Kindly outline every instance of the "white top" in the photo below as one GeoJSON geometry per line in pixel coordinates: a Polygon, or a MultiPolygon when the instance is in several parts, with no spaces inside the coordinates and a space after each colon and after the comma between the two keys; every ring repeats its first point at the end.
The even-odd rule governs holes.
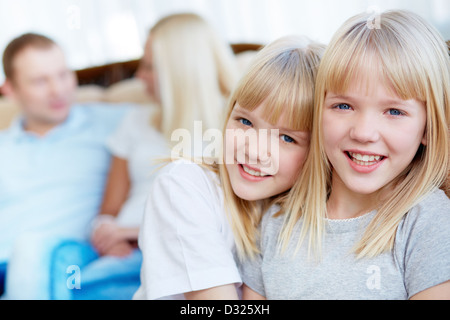
{"type": "Polygon", "coordinates": [[[108,145],[114,156],[128,160],[128,169],[131,186],[130,192],[116,219],[117,224],[126,227],[132,227],[139,226],[141,222],[146,199],[155,175],[155,171],[161,166],[156,161],[170,157],[170,149],[163,135],[150,125],[151,117],[155,107],[147,106],[140,106],[132,110],[123,121],[116,132],[108,139],[108,145]]]}
{"type": "Polygon", "coordinates": [[[133,299],[184,299],[183,293],[205,289],[228,284],[236,284],[240,286],[241,282],[236,259],[234,237],[226,216],[223,203],[223,192],[219,184],[218,176],[214,172],[186,160],[179,160],[169,164],[161,170],[154,182],[147,202],[139,239],[139,246],[143,254],[143,263],[141,271],[141,286],[135,295],[133,299]]]}

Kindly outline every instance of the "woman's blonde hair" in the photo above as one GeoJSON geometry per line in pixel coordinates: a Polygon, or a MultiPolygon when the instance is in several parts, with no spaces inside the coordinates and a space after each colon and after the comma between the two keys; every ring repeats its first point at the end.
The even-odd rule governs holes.
{"type": "Polygon", "coordinates": [[[153,58],[158,77],[158,89],[160,97],[162,115],[159,126],[164,135],[170,140],[173,131],[180,128],[192,130],[194,121],[198,120],[202,122],[204,130],[212,128],[219,129],[223,121],[225,105],[231,91],[237,81],[238,76],[236,63],[231,47],[222,41],[209,24],[198,15],[189,13],[181,13],[168,16],[160,20],[150,31],[152,42],[153,58]]]}
{"type": "MultiPolygon", "coordinates": [[[[228,112],[224,129],[236,104],[245,109],[251,111],[259,107],[263,108],[268,122],[275,124],[281,115],[290,121],[285,125],[293,130],[310,131],[312,126],[314,91],[314,85],[317,69],[322,55],[325,50],[325,46],[313,42],[306,38],[298,36],[291,36],[282,38],[264,47],[257,55],[247,73],[241,80],[233,92],[228,104],[228,112]]],[[[258,226],[263,212],[271,205],[275,203],[282,204],[287,192],[262,201],[247,201],[240,198],[233,192],[225,164],[218,166],[220,180],[224,191],[225,206],[235,237],[238,250],[240,257],[251,256],[258,252],[256,244],[258,226]]]]}
{"type": "Polygon", "coordinates": [[[372,22],[367,14],[360,14],[348,20],[335,34],[324,55],[317,75],[315,104],[316,108],[309,156],[306,161],[300,178],[293,188],[286,205],[291,212],[285,216],[285,224],[280,237],[281,247],[285,249],[301,218],[302,224],[298,246],[309,236],[308,248],[320,256],[321,240],[324,234],[325,219],[327,215],[326,202],[330,192],[331,180],[331,169],[323,147],[322,126],[322,117],[324,100],[327,92],[345,93],[352,79],[368,65],[377,66],[388,89],[392,88],[399,97],[404,100],[415,99],[425,102],[427,115],[426,126],[426,145],[420,146],[415,157],[408,167],[393,181],[382,189],[390,188],[390,196],[376,207],[378,212],[353,250],[358,257],[372,257],[392,249],[394,244],[397,228],[401,220],[414,205],[435,188],[443,186],[449,170],[450,78],[449,80],[450,65],[449,56],[445,42],[436,30],[417,15],[406,11],[395,10],[383,13],[377,18],[378,26],[372,22]]]}

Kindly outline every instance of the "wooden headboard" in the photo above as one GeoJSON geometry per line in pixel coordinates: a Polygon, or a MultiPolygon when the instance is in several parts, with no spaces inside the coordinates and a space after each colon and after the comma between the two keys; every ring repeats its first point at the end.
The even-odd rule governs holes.
{"type": "MultiPolygon", "coordinates": [[[[107,87],[122,80],[132,78],[138,69],[139,64],[139,60],[121,62],[95,67],[88,68],[76,71],[79,83],[81,85],[95,84],[103,87],[107,87]]],[[[244,43],[231,44],[233,52],[237,54],[247,51],[257,51],[262,48],[262,44],[244,43]]]]}

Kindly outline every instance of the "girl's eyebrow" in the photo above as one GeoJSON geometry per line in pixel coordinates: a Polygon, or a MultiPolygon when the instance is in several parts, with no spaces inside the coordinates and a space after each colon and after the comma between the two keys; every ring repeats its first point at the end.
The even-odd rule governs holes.
{"type": "Polygon", "coordinates": [[[335,94],[327,94],[325,98],[326,99],[335,99],[342,100],[340,99],[345,100],[349,99],[351,98],[345,95],[335,94]]]}
{"type": "Polygon", "coordinates": [[[237,105],[233,108],[233,112],[238,112],[244,114],[249,115],[252,113],[250,112],[244,108],[243,108],[238,105],[237,105]]]}
{"type": "Polygon", "coordinates": [[[353,97],[349,95],[337,94],[327,94],[325,98],[327,100],[338,100],[349,101],[354,102],[358,100],[358,98],[357,97],[353,97]]]}
{"type": "MultiPolygon", "coordinates": [[[[408,102],[408,100],[403,100],[399,98],[387,98],[380,101],[381,105],[388,106],[396,106],[394,105],[406,107],[410,106],[408,102]]],[[[358,98],[350,96],[351,95],[334,94],[330,94],[330,96],[326,95],[326,99],[335,100],[342,100],[347,101],[354,102],[358,100],[358,98]]]]}

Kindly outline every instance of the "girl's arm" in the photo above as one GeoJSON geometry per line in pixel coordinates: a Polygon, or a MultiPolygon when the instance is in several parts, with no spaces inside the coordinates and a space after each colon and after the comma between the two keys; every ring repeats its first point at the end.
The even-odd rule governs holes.
{"type": "Polygon", "coordinates": [[[244,284],[243,287],[243,300],[266,300],[266,297],[263,296],[259,294],[253,290],[248,287],[248,286],[244,284]]]}
{"type": "Polygon", "coordinates": [[[183,294],[187,300],[238,300],[239,298],[234,284],[225,285],[211,288],[203,290],[190,292],[183,294]]]}
{"type": "Polygon", "coordinates": [[[130,189],[130,181],[128,171],[128,161],[124,159],[114,156],[111,165],[104,194],[100,212],[102,214],[107,214],[113,216],[117,216],[123,204],[126,200],[130,189]]]}
{"type": "Polygon", "coordinates": [[[450,300],[450,281],[448,281],[430,288],[418,293],[412,297],[411,296],[411,300],[450,300]]]}
{"type": "Polygon", "coordinates": [[[238,299],[238,293],[234,284],[241,281],[238,266],[233,256],[234,244],[232,231],[227,229],[226,213],[223,208],[223,202],[216,192],[218,181],[211,171],[193,163],[184,160],[170,163],[160,170],[154,181],[147,200],[140,234],[139,243],[144,259],[142,266],[143,279],[142,284],[146,290],[148,299],[157,299],[169,296],[184,294],[186,299],[238,299]],[[193,291],[198,288],[205,288],[205,290],[193,291]]]}

